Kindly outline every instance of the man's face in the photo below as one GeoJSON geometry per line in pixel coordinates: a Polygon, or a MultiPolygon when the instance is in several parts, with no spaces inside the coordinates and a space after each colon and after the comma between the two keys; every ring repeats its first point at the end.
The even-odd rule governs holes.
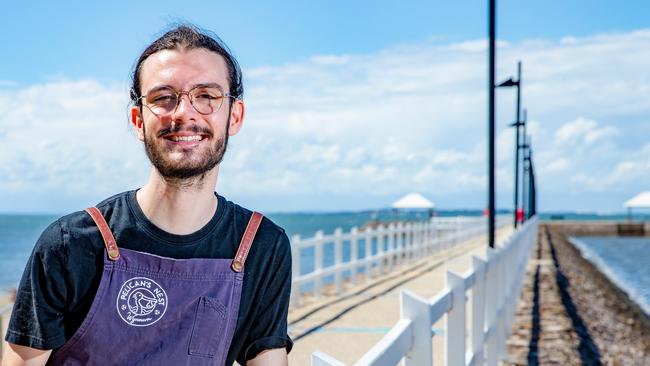
{"type": "MultiPolygon", "coordinates": [[[[154,166],[164,178],[175,180],[184,180],[201,176],[216,167],[221,161],[225,152],[229,135],[235,135],[241,126],[243,115],[243,102],[225,97],[219,110],[207,115],[199,113],[191,104],[188,95],[182,95],[175,111],[165,115],[157,115],[144,106],[140,109],[136,107],[132,110],[134,123],[140,139],[144,142],[147,155],[154,166]]],[[[222,56],[205,49],[195,49],[187,51],[167,50],[160,51],[145,59],[141,69],[141,88],[143,96],[162,87],[168,87],[178,91],[189,91],[198,85],[215,84],[225,93],[229,93],[227,66],[222,56]]]]}

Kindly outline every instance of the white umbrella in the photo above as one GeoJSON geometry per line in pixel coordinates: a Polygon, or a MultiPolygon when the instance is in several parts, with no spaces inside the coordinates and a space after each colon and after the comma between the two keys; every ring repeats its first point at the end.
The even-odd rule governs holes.
{"type": "Polygon", "coordinates": [[[410,193],[401,198],[393,203],[392,207],[396,209],[433,209],[435,206],[435,204],[418,193],[410,193]]]}
{"type": "Polygon", "coordinates": [[[629,200],[624,203],[624,205],[628,211],[628,221],[631,221],[632,217],[632,209],[645,208],[650,208],[650,191],[645,191],[635,196],[629,200]]]}
{"type": "Polygon", "coordinates": [[[646,191],[639,194],[624,203],[624,206],[629,209],[636,208],[650,208],[650,191],[646,191]]]}

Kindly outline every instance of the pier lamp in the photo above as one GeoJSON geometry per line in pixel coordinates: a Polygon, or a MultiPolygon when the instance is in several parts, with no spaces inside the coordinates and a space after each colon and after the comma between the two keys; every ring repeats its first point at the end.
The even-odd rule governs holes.
{"type": "Polygon", "coordinates": [[[488,246],[493,249],[495,245],[495,146],[495,75],[496,53],[496,0],[488,0],[488,33],[489,37],[488,50],[488,83],[487,87],[488,91],[488,126],[487,130],[488,162],[487,166],[488,178],[487,186],[488,200],[487,214],[488,218],[488,246]]]}
{"type": "MultiPolygon", "coordinates": [[[[509,125],[511,127],[523,127],[522,140],[522,144],[518,147],[517,151],[521,150],[522,159],[525,159],[526,155],[526,150],[531,146],[527,141],[527,134],[526,130],[527,122],[527,110],[525,107],[523,110],[523,118],[521,122],[516,122],[509,125]]],[[[526,198],[526,180],[527,176],[524,170],[521,183],[522,187],[521,203],[522,207],[520,216],[522,223],[526,218],[528,216],[525,216],[527,199],[526,198]]],[[[515,169],[517,173],[519,170],[517,164],[515,164],[515,169]]],[[[515,203],[516,210],[518,209],[517,200],[516,198],[515,203]]],[[[525,162],[521,162],[525,170],[525,166],[526,168],[525,162]]],[[[515,187],[515,193],[518,197],[517,193],[517,189],[515,187]]],[[[517,161],[519,157],[519,154],[517,154],[517,161]]]]}
{"type": "Polygon", "coordinates": [[[529,186],[530,184],[529,202],[530,206],[529,207],[529,218],[535,216],[537,212],[537,204],[536,183],[534,165],[532,157],[532,150],[531,155],[529,159],[529,173],[530,179],[529,186]]]}
{"type": "Polygon", "coordinates": [[[521,100],[521,60],[518,63],[518,73],[517,80],[510,78],[497,85],[497,87],[517,87],[516,120],[511,126],[515,127],[515,146],[514,189],[514,226],[517,227],[518,221],[517,213],[519,204],[518,199],[519,194],[518,190],[519,174],[519,153],[520,145],[519,138],[520,134],[519,127],[524,124],[520,121],[521,100]]]}
{"type": "Polygon", "coordinates": [[[528,200],[529,204],[528,211],[528,218],[530,218],[536,214],[536,187],[534,169],[533,153],[532,149],[529,149],[528,158],[529,175],[528,173],[529,181],[529,196],[528,200]]]}
{"type": "Polygon", "coordinates": [[[532,138],[523,134],[524,142],[521,147],[522,149],[523,165],[522,188],[522,196],[523,216],[524,220],[530,217],[530,199],[529,195],[532,193],[530,189],[531,177],[531,162],[532,148],[531,150],[532,138]]]}

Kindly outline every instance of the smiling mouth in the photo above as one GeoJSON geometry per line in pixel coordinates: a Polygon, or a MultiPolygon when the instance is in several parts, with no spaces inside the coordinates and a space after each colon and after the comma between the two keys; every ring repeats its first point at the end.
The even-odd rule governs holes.
{"type": "Polygon", "coordinates": [[[204,136],[200,135],[193,135],[189,136],[176,136],[164,137],[167,139],[176,142],[196,141],[200,141],[204,139],[204,136]]]}

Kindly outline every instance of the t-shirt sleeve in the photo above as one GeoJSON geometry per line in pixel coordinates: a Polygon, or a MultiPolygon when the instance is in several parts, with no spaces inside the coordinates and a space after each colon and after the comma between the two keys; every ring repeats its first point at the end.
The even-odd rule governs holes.
{"type": "Polygon", "coordinates": [[[272,263],[266,274],[268,281],[263,281],[266,289],[261,293],[261,297],[255,313],[252,327],[249,333],[241,353],[237,356],[237,361],[244,366],[246,361],[254,358],[264,350],[284,348],[289,352],[294,344],[287,333],[287,319],[291,287],[291,252],[289,239],[283,231],[277,239],[272,263]]]}
{"type": "Polygon", "coordinates": [[[63,317],[66,299],[65,272],[65,247],[63,243],[63,232],[58,221],[49,226],[40,236],[28,261],[18,288],[15,302],[5,338],[7,342],[43,350],[58,348],[65,343],[65,334],[63,317]]]}

